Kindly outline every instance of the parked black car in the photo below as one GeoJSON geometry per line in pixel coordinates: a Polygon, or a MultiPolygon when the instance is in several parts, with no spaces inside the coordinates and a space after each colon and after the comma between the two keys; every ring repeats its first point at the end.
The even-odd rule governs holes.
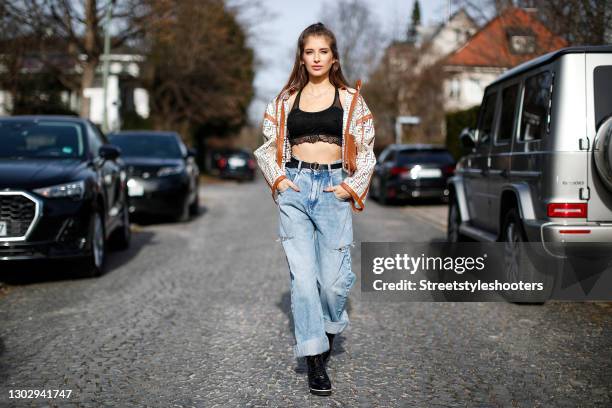
{"type": "Polygon", "coordinates": [[[127,177],[117,148],[108,144],[106,137],[89,121],[78,117],[60,116],[16,116],[0,118],[0,260],[12,260],[62,258],[78,258],[85,262],[87,275],[96,276],[102,274],[108,240],[118,248],[128,248],[130,241],[130,229],[127,196],[127,177]]]}
{"type": "Polygon", "coordinates": [[[195,151],[187,148],[177,133],[160,131],[126,131],[108,135],[111,142],[122,150],[122,157],[127,166],[130,203],[130,211],[139,214],[170,215],[178,221],[187,221],[191,215],[197,214],[199,209],[199,169],[194,159],[195,151]]]}
{"type": "Polygon", "coordinates": [[[243,180],[253,181],[255,176],[255,171],[256,163],[252,153],[243,149],[220,149],[212,152],[212,165],[213,173],[217,175],[221,178],[243,180]]]}
{"type": "Polygon", "coordinates": [[[392,144],[383,150],[378,158],[372,179],[370,195],[384,205],[391,200],[399,200],[423,198],[437,198],[444,199],[448,197],[447,179],[454,174],[455,162],[452,156],[444,147],[424,144],[392,144]]]}

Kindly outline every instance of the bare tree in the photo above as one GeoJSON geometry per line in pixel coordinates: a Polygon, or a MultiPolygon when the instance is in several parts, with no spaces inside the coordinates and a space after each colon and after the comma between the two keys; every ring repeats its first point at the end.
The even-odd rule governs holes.
{"type": "MultiPolygon", "coordinates": [[[[100,64],[103,51],[103,26],[105,13],[112,0],[82,0],[78,1],[60,0],[3,0],[7,15],[15,22],[25,27],[25,34],[41,39],[52,38],[56,41],[39,41],[39,56],[46,68],[56,74],[58,79],[70,89],[79,91],[82,99],[81,116],[87,117],[89,113],[89,102],[84,93],[85,89],[93,86],[97,66],[100,64]],[[67,71],[65,61],[54,57],[59,53],[68,58],[75,69],[67,71]],[[75,76],[75,71],[80,74],[75,76]]],[[[143,33],[149,10],[146,0],[122,0],[115,5],[113,15],[113,25],[115,29],[112,38],[111,47],[118,47],[139,36],[143,33]]]]}
{"type": "Polygon", "coordinates": [[[612,1],[608,0],[459,0],[458,5],[464,7],[473,15],[484,21],[501,14],[509,7],[521,7],[535,10],[539,19],[543,22],[554,32],[565,39],[571,45],[597,45],[609,43],[611,40],[610,36],[612,32],[612,1]]]}
{"type": "Polygon", "coordinates": [[[596,45],[609,43],[610,39],[607,37],[612,29],[612,12],[611,14],[612,2],[609,0],[533,0],[532,3],[537,8],[542,20],[551,27],[551,29],[566,39],[570,44],[581,45],[596,45]]]}
{"type": "Polygon", "coordinates": [[[395,122],[398,116],[407,115],[413,115],[421,118],[421,125],[408,130],[408,140],[424,142],[435,142],[440,141],[442,134],[441,124],[444,116],[444,110],[438,108],[443,105],[443,96],[442,87],[445,74],[441,66],[436,64],[417,69],[418,62],[421,57],[421,50],[410,42],[396,42],[388,47],[378,66],[371,76],[370,80],[364,88],[364,94],[368,100],[376,120],[378,149],[387,144],[394,142],[395,132],[395,122]]]}
{"type": "Polygon", "coordinates": [[[343,72],[351,82],[358,79],[366,80],[378,62],[383,53],[386,40],[381,31],[380,24],[366,3],[362,0],[341,0],[330,6],[326,4],[321,14],[321,21],[332,29],[337,38],[343,72]]]}
{"type": "Polygon", "coordinates": [[[233,12],[226,9],[222,0],[183,0],[179,2],[158,1],[153,8],[166,18],[155,19],[147,37],[147,47],[148,51],[145,74],[146,85],[150,93],[151,111],[157,128],[167,129],[178,128],[186,138],[198,131],[206,136],[214,135],[221,136],[236,132],[245,124],[247,108],[253,96],[253,53],[246,43],[246,35],[233,12]]]}

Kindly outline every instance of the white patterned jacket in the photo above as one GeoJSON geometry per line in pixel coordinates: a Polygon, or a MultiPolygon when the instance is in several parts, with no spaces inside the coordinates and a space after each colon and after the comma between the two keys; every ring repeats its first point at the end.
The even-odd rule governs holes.
{"type": "MultiPolygon", "coordinates": [[[[340,185],[351,195],[351,204],[353,211],[358,212],[365,208],[364,204],[376,161],[373,150],[375,135],[373,116],[360,93],[361,81],[357,81],[356,89],[346,88],[347,92],[343,103],[344,111],[343,120],[342,151],[342,164],[348,175],[340,185]]],[[[287,136],[287,116],[289,99],[295,91],[286,91],[268,103],[264,116],[263,127],[264,143],[254,153],[261,171],[272,191],[272,197],[277,206],[277,187],[279,182],[285,178],[285,165],[291,158],[291,147],[287,136]]]]}

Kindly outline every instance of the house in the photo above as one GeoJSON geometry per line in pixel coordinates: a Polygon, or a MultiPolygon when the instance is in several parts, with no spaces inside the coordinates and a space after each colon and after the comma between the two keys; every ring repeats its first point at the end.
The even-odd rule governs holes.
{"type": "Polygon", "coordinates": [[[491,20],[477,32],[462,46],[445,57],[442,61],[445,73],[445,108],[447,112],[467,109],[480,104],[486,86],[508,69],[541,55],[566,46],[566,41],[549,30],[538,18],[534,9],[508,8],[501,14],[491,20]]]}
{"type": "MultiPolygon", "coordinates": [[[[104,118],[103,63],[98,64],[92,86],[84,90],[85,100],[78,90],[69,88],[56,79],[42,61],[52,59],[53,65],[67,78],[71,79],[75,83],[79,82],[80,68],[62,50],[55,40],[48,45],[50,51],[43,54],[39,50],[43,48],[39,43],[34,45],[17,56],[7,55],[0,55],[0,76],[12,75],[30,79],[43,78],[38,84],[42,89],[36,88],[37,95],[43,102],[52,98],[61,102],[64,107],[75,112],[80,112],[83,101],[89,101],[89,120],[101,126],[104,118]],[[10,67],[6,66],[11,61],[18,61],[17,65],[10,67]],[[40,85],[42,81],[45,85],[40,85]]],[[[106,104],[109,130],[120,130],[122,113],[131,112],[137,113],[142,118],[149,118],[149,93],[140,85],[141,67],[144,57],[123,46],[110,53],[106,104]]],[[[13,90],[9,89],[6,78],[1,78],[0,84],[5,84],[4,89],[0,88],[0,115],[7,115],[12,112],[14,105],[13,90]]],[[[86,57],[81,55],[81,59],[86,57]]]]}
{"type": "Polygon", "coordinates": [[[390,142],[404,140],[423,142],[430,142],[433,136],[441,140],[443,133],[442,126],[444,111],[432,110],[432,98],[437,99],[442,82],[430,85],[431,81],[425,77],[428,73],[428,69],[444,57],[463,45],[478,29],[478,25],[464,9],[460,9],[449,17],[447,21],[431,26],[417,26],[417,37],[404,41],[395,41],[388,46],[374,76],[380,87],[393,90],[393,100],[377,100],[378,109],[377,116],[382,119],[378,121],[381,138],[390,142]]]}
{"type": "Polygon", "coordinates": [[[423,27],[418,29],[419,34],[416,45],[418,46],[420,52],[418,64],[419,68],[430,66],[438,61],[443,57],[463,46],[467,41],[471,37],[478,31],[478,25],[468,13],[462,8],[450,16],[447,21],[428,27],[423,27]]]}

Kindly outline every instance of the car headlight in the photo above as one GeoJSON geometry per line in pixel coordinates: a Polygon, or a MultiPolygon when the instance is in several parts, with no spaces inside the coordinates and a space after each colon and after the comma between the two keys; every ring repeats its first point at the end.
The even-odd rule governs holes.
{"type": "Polygon", "coordinates": [[[74,182],[52,186],[43,188],[35,189],[34,192],[45,197],[52,198],[61,198],[66,197],[83,198],[85,190],[85,181],[77,181],[79,182],[74,182]]]}
{"type": "Polygon", "coordinates": [[[178,174],[184,171],[185,167],[183,166],[169,166],[167,167],[163,167],[158,170],[157,175],[159,177],[178,174]]]}

